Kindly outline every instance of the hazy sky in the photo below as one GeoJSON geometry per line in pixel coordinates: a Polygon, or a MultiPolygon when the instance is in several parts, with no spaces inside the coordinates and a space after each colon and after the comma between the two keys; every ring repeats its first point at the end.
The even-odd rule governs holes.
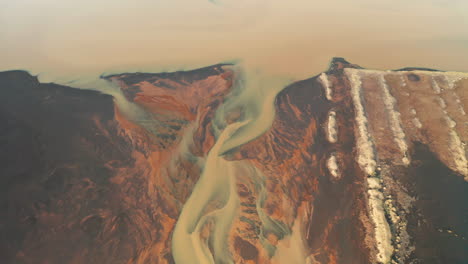
{"type": "Polygon", "coordinates": [[[0,0],[0,70],[16,68],[28,69],[34,73],[44,72],[63,73],[106,72],[132,70],[153,70],[191,68],[232,60],[242,60],[248,67],[270,73],[285,75],[295,78],[305,78],[325,70],[331,57],[340,56],[365,67],[382,68],[396,68],[408,66],[424,66],[449,70],[468,71],[468,0],[339,0],[327,1],[305,0],[220,0],[216,1],[200,0],[0,0]]]}

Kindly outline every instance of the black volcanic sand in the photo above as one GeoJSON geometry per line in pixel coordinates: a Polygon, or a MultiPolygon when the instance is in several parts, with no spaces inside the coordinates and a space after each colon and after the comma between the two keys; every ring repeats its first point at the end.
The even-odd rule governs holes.
{"type": "Polygon", "coordinates": [[[108,182],[113,173],[104,165],[112,160],[116,166],[130,166],[133,162],[130,144],[119,136],[114,119],[114,105],[112,97],[98,92],[82,90],[53,84],[40,84],[36,78],[23,71],[0,72],[0,263],[71,263],[78,252],[89,252],[81,255],[84,263],[120,263],[119,260],[129,259],[133,253],[122,245],[130,240],[117,220],[116,224],[122,232],[116,234],[123,243],[112,246],[116,253],[112,255],[104,253],[101,259],[98,254],[105,251],[97,243],[104,219],[99,216],[99,212],[106,209],[124,216],[125,208],[113,197],[118,191],[108,182]],[[100,122],[109,134],[105,137],[96,125],[96,120],[100,122]],[[90,215],[95,215],[84,221],[79,221],[90,215]]]}
{"type": "Polygon", "coordinates": [[[416,144],[411,166],[407,174],[399,180],[408,188],[410,195],[417,198],[413,208],[413,213],[408,216],[408,232],[412,239],[415,250],[410,258],[414,263],[435,264],[468,264],[468,183],[464,181],[463,176],[457,174],[448,168],[424,145],[416,144]]]}

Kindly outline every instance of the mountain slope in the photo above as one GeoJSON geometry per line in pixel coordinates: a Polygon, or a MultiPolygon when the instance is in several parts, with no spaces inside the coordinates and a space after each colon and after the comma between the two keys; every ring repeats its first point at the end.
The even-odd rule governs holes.
{"type": "MultiPolygon", "coordinates": [[[[116,104],[111,96],[97,92],[38,82],[36,78],[23,71],[0,72],[0,179],[1,183],[0,258],[4,263],[172,263],[178,259],[180,237],[174,237],[174,229],[187,230],[192,240],[187,246],[205,248],[199,258],[191,258],[195,264],[202,258],[213,259],[218,263],[426,263],[463,263],[467,261],[468,184],[467,141],[468,74],[412,68],[389,71],[369,70],[335,57],[327,71],[312,78],[289,84],[275,98],[275,120],[268,131],[254,140],[224,153],[215,152],[247,122],[243,108],[228,112],[220,111],[239,91],[235,81],[240,75],[229,65],[216,65],[191,71],[171,73],[125,73],[101,77],[119,86],[129,103],[147,113],[144,119],[132,119],[116,104]]],[[[191,249],[187,248],[185,257],[190,256],[191,249]]]]}

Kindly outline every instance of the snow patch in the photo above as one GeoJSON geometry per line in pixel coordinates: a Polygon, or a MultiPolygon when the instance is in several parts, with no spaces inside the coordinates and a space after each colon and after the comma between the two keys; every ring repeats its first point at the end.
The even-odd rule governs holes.
{"type": "Polygon", "coordinates": [[[330,87],[330,83],[328,77],[326,73],[321,73],[319,77],[319,80],[324,88],[326,97],[329,101],[332,101],[332,92],[330,87]]]}
{"type": "Polygon", "coordinates": [[[392,245],[391,238],[392,236],[390,228],[385,216],[384,203],[384,196],[380,191],[373,189],[368,190],[369,200],[370,214],[375,226],[374,230],[378,253],[377,254],[377,260],[381,263],[388,263],[390,260],[394,250],[392,245]]]}
{"type": "Polygon", "coordinates": [[[361,95],[361,78],[359,70],[348,68],[344,70],[350,82],[351,90],[351,94],[354,106],[356,118],[357,130],[356,141],[356,145],[358,152],[357,157],[358,155],[357,161],[361,169],[368,175],[373,175],[375,171],[376,166],[376,162],[374,152],[374,147],[369,134],[367,124],[368,126],[368,121],[366,116],[362,102],[361,95]]]}
{"type": "Polygon", "coordinates": [[[401,86],[404,87],[407,85],[406,81],[403,75],[400,74],[399,77],[400,75],[401,86]]]}
{"type": "Polygon", "coordinates": [[[412,121],[413,125],[419,129],[422,128],[422,125],[418,117],[417,118],[417,113],[415,109],[410,109],[410,114],[413,116],[412,121]]]}
{"type": "Polygon", "coordinates": [[[465,176],[465,180],[468,181],[468,162],[465,153],[464,145],[461,141],[458,135],[455,131],[451,130],[449,133],[450,138],[449,143],[449,149],[452,154],[455,167],[456,171],[465,176]]]}
{"type": "Polygon", "coordinates": [[[414,117],[412,120],[413,125],[419,129],[423,128],[422,127],[422,125],[420,121],[417,117],[414,117]]]}
{"type": "Polygon", "coordinates": [[[455,121],[450,117],[448,116],[444,116],[445,120],[446,120],[447,124],[451,129],[455,128],[456,124],[457,125],[455,121]]]}
{"type": "Polygon", "coordinates": [[[441,107],[441,108],[445,109],[447,107],[446,103],[444,99],[440,97],[437,97],[438,102],[441,107]]]}
{"type": "Polygon", "coordinates": [[[416,70],[418,71],[412,71],[412,73],[417,74],[428,75],[432,77],[432,87],[436,94],[440,94],[442,90],[438,84],[434,77],[440,77],[445,78],[447,84],[447,88],[450,89],[454,89],[457,83],[458,82],[464,79],[468,79],[468,73],[456,72],[435,72],[416,70]]]}
{"type": "Polygon", "coordinates": [[[395,98],[391,95],[387,84],[385,80],[385,73],[379,73],[378,75],[379,79],[379,83],[383,93],[383,98],[385,107],[389,116],[390,126],[394,136],[394,140],[403,155],[402,161],[405,165],[409,165],[409,160],[407,156],[408,147],[406,142],[405,135],[403,130],[399,112],[395,109],[397,103],[395,98]]]}
{"type": "Polygon", "coordinates": [[[337,124],[336,119],[336,113],[335,111],[331,111],[328,113],[327,130],[327,138],[330,143],[336,143],[338,138],[337,124]]]}
{"type": "Polygon", "coordinates": [[[382,185],[381,187],[381,180],[379,178],[375,177],[369,177],[367,178],[368,188],[370,189],[374,189],[378,190],[381,189],[382,185]]]}
{"type": "Polygon", "coordinates": [[[441,92],[440,86],[439,86],[437,82],[434,78],[434,76],[431,76],[431,83],[432,88],[436,94],[440,94],[441,92]]]}
{"type": "Polygon", "coordinates": [[[327,161],[327,166],[330,173],[334,178],[339,178],[340,176],[340,172],[336,156],[335,154],[332,154],[327,161]]]}
{"type": "MultiPolygon", "coordinates": [[[[464,176],[466,181],[468,181],[468,162],[466,157],[465,144],[461,140],[457,132],[453,130],[457,124],[449,115],[445,109],[446,105],[445,101],[440,97],[438,97],[438,101],[443,113],[445,114],[444,118],[447,124],[450,129],[449,134],[449,146],[450,154],[452,157],[453,166],[456,171],[464,176]]],[[[431,75],[444,75],[447,82],[448,87],[453,93],[456,99],[455,100],[459,107],[460,112],[464,115],[466,114],[461,103],[461,101],[458,96],[453,89],[456,83],[461,80],[468,78],[468,74],[464,73],[448,72],[442,73],[431,73],[431,75]]]]}
{"type": "Polygon", "coordinates": [[[450,75],[445,75],[445,76],[448,86],[449,89],[454,89],[456,83],[461,80],[465,78],[466,78],[466,76],[455,74],[448,74],[450,75]]]}
{"type": "Polygon", "coordinates": [[[455,98],[455,102],[457,103],[459,111],[462,115],[466,115],[466,113],[464,109],[464,107],[457,93],[456,94],[454,90],[453,94],[455,98]]]}

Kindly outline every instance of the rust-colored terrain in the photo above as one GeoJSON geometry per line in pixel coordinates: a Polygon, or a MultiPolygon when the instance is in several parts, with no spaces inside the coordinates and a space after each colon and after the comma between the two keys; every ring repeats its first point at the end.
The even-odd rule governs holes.
{"type": "MultiPolygon", "coordinates": [[[[223,244],[231,263],[322,263],[468,263],[468,165],[467,160],[468,124],[468,74],[409,68],[392,71],[367,70],[336,57],[327,71],[315,77],[290,84],[277,95],[275,101],[275,118],[269,130],[259,137],[221,155],[235,167],[235,188],[239,203],[223,244]]],[[[173,234],[184,206],[207,165],[207,156],[220,137],[215,120],[219,109],[238,91],[235,83],[238,73],[229,65],[221,64],[191,71],[168,73],[126,73],[102,77],[119,86],[129,103],[139,107],[148,115],[144,118],[132,119],[115,102],[112,97],[98,92],[39,82],[36,78],[23,71],[0,72],[0,263],[113,263],[174,263],[173,234]]],[[[199,234],[218,263],[230,263],[218,255],[210,235],[218,223],[207,221],[199,234]]],[[[242,108],[223,116],[227,125],[243,120],[242,108]]],[[[221,208],[215,198],[202,213],[207,214],[221,208]]]]}

